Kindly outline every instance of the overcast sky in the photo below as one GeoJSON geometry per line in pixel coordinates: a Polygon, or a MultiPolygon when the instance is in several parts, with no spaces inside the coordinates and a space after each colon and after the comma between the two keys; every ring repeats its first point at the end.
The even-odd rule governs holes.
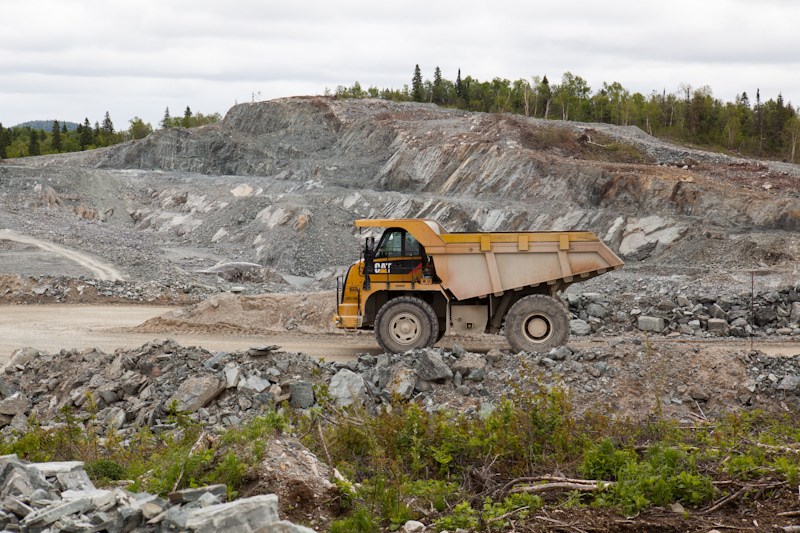
{"type": "Polygon", "coordinates": [[[800,2],[789,0],[649,0],[449,1],[251,0],[0,0],[0,120],[6,127],[28,120],[100,121],[108,110],[117,129],[126,129],[135,115],[156,126],[168,105],[173,116],[182,114],[187,104],[195,112],[224,114],[235,103],[286,96],[316,94],[358,81],[364,86],[400,88],[409,83],[417,62],[428,80],[439,65],[445,78],[455,80],[457,69],[483,81],[498,76],[512,80],[545,74],[555,84],[566,70],[585,78],[594,92],[605,82],[617,81],[630,90],[649,94],[652,90],[676,92],[681,83],[697,88],[708,84],[717,98],[728,101],[745,90],[753,103],[757,87],[765,101],[782,93],[785,100],[800,105],[800,2]]]}

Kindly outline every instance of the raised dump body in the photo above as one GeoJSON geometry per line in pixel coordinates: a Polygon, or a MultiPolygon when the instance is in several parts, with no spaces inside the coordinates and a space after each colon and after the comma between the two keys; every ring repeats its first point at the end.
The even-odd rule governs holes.
{"type": "Polygon", "coordinates": [[[338,292],[338,312],[334,321],[341,328],[375,329],[378,341],[386,351],[399,352],[434,344],[447,332],[497,332],[503,325],[510,343],[516,350],[541,351],[567,342],[569,318],[556,294],[572,284],[623,266],[623,262],[591,232],[524,232],[450,233],[434,219],[364,219],[355,221],[356,226],[386,228],[376,246],[371,238],[367,240],[362,259],[351,266],[338,292]]]}

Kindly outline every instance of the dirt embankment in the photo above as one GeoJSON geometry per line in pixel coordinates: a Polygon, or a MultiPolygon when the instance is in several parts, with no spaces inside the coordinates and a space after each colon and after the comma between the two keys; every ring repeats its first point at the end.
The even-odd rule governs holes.
{"type": "Polygon", "coordinates": [[[179,309],[148,320],[133,330],[150,333],[192,332],[214,334],[245,335],[294,332],[299,333],[332,333],[336,331],[332,319],[335,312],[335,292],[315,292],[311,293],[259,295],[248,296],[229,294],[220,294],[186,308],[179,309]]]}

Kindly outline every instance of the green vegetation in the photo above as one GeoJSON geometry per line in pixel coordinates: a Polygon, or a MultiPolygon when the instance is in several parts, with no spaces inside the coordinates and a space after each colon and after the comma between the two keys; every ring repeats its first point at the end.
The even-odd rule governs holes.
{"type": "MultiPolygon", "coordinates": [[[[125,130],[117,131],[108,111],[101,122],[95,122],[93,126],[88,118],[75,127],[67,127],[67,123],[56,120],[49,123],[42,121],[33,121],[11,128],[5,128],[0,122],[0,159],[80,151],[108,146],[130,140],[141,139],[153,132],[153,127],[137,116],[129,120],[129,127],[125,130]]],[[[167,109],[160,125],[164,128],[184,127],[189,128],[217,122],[221,120],[219,112],[208,115],[201,113],[193,113],[187,105],[183,117],[171,118],[167,109]]]]}
{"type": "Polygon", "coordinates": [[[583,78],[570,72],[563,73],[560,83],[551,83],[546,76],[514,80],[499,78],[484,82],[466,75],[462,80],[460,68],[455,82],[443,78],[440,69],[436,67],[433,81],[424,80],[417,64],[413,73],[411,87],[407,85],[400,89],[363,88],[357,81],[352,87],[336,87],[335,96],[345,98],[380,98],[388,100],[426,102],[473,111],[500,113],[515,113],[532,117],[638,126],[649,134],[671,140],[744,155],[797,161],[800,157],[800,122],[797,109],[783,99],[782,95],[763,101],[757,89],[754,103],[744,91],[731,102],[724,102],[713,97],[712,89],[707,86],[696,88],[683,84],[677,93],[653,90],[650,94],[632,93],[618,82],[604,83],[594,92],[583,78]]]}
{"type": "Polygon", "coordinates": [[[27,432],[0,443],[0,454],[16,454],[20,457],[34,462],[72,460],[80,460],[86,462],[86,471],[98,485],[102,486],[118,480],[131,480],[133,489],[164,495],[173,490],[219,483],[227,484],[230,497],[234,497],[238,489],[251,482],[272,438],[288,428],[288,422],[283,415],[270,410],[239,428],[234,428],[218,436],[213,436],[182,413],[174,413],[170,418],[177,428],[173,431],[156,434],[145,427],[132,438],[123,439],[113,429],[102,434],[93,415],[77,416],[68,409],[63,409],[59,420],[45,428],[31,416],[27,432]]]}
{"type": "Polygon", "coordinates": [[[374,417],[354,408],[345,412],[327,406],[316,412],[320,419],[336,421],[321,431],[312,431],[314,417],[295,422],[311,450],[330,460],[352,483],[340,483],[345,516],[335,523],[333,531],[371,531],[394,530],[407,519],[421,519],[438,531],[462,528],[484,531],[504,531],[523,522],[543,506],[611,508],[624,515],[633,515],[652,507],[681,503],[688,513],[710,508],[718,502],[733,501],[735,497],[774,498],[778,490],[790,496],[798,480],[799,450],[793,446],[800,436],[800,422],[788,415],[756,412],[732,414],[717,421],[688,428],[654,414],[645,421],[611,420],[603,411],[574,415],[568,395],[562,389],[533,386],[517,390],[482,418],[444,410],[428,413],[414,403],[395,407],[374,417]],[[552,491],[548,485],[564,482],[565,487],[552,491]]]}
{"type": "Polygon", "coordinates": [[[123,440],[113,430],[102,433],[93,416],[78,416],[65,409],[57,423],[44,427],[31,417],[26,433],[0,443],[0,454],[14,453],[31,461],[84,460],[95,483],[102,485],[125,479],[133,481],[133,489],[164,494],[178,488],[225,482],[231,496],[255,481],[258,469],[274,437],[291,432],[345,476],[334,481],[340,490],[340,518],[331,524],[331,531],[364,532],[395,530],[410,519],[422,520],[437,531],[461,528],[484,531],[505,531],[533,519],[542,508],[606,508],[630,517],[653,507],[680,503],[688,514],[723,506],[794,496],[800,467],[800,420],[786,413],[743,412],[727,415],[714,421],[685,428],[654,413],[643,421],[613,420],[602,410],[576,414],[570,397],[561,387],[545,387],[532,377],[480,416],[442,410],[429,413],[416,404],[396,403],[392,409],[372,416],[362,408],[337,409],[320,389],[319,404],[306,413],[269,410],[242,426],[214,436],[173,408],[170,418],[176,429],[157,434],[145,429],[123,440]]]}

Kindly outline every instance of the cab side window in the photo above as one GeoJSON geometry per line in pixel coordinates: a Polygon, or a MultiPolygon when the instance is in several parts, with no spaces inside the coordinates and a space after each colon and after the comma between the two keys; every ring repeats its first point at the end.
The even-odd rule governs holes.
{"type": "Polygon", "coordinates": [[[419,243],[410,233],[406,233],[405,236],[403,255],[408,256],[421,256],[421,247],[419,243]]]}

